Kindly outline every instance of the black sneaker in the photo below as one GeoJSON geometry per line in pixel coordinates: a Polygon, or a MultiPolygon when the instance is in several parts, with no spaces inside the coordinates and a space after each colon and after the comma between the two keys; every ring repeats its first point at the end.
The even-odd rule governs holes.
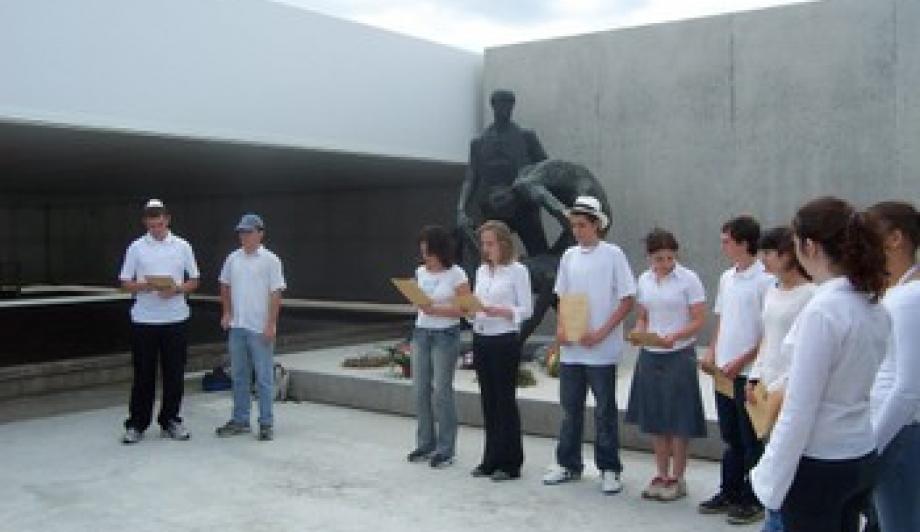
{"type": "Polygon", "coordinates": [[[495,470],[491,476],[491,480],[495,482],[501,482],[520,478],[520,472],[511,472],[503,470],[495,470]]]}
{"type": "Polygon", "coordinates": [[[190,439],[190,433],[180,421],[173,420],[167,423],[161,430],[161,437],[175,439],[173,440],[185,441],[190,439]]]}
{"type": "Polygon", "coordinates": [[[764,518],[764,508],[757,504],[740,504],[733,507],[728,511],[727,522],[734,525],[742,525],[754,523],[764,518]]]}
{"type": "Polygon", "coordinates": [[[494,471],[481,464],[473,469],[470,474],[474,477],[488,477],[492,475],[494,471]]]}
{"type": "Polygon", "coordinates": [[[735,506],[729,497],[720,491],[710,499],[702,502],[698,506],[698,512],[704,514],[715,514],[726,513],[735,506]]]}
{"type": "Polygon", "coordinates": [[[260,425],[258,436],[258,440],[263,441],[270,441],[274,439],[273,432],[273,427],[270,425],[260,425]]]}
{"type": "Polygon", "coordinates": [[[442,468],[447,467],[453,464],[453,457],[437,453],[432,455],[429,463],[430,467],[435,468],[442,468]]]}
{"type": "Polygon", "coordinates": [[[407,460],[410,462],[416,462],[427,461],[431,455],[431,451],[425,451],[421,449],[415,449],[407,455],[407,460]]]}

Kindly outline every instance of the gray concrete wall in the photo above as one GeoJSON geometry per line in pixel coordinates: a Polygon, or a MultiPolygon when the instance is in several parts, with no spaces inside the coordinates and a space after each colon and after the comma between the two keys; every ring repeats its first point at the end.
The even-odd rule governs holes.
{"type": "Polygon", "coordinates": [[[888,198],[920,199],[920,61],[920,3],[913,0],[831,0],[813,3],[515,45],[486,50],[483,94],[500,87],[513,89],[518,95],[517,122],[537,130],[550,156],[584,163],[605,183],[613,208],[612,240],[624,246],[637,273],[646,267],[641,238],[654,224],[673,230],[682,243],[682,260],[700,273],[713,299],[718,275],[727,265],[719,255],[719,230],[725,218],[744,212],[755,214],[766,226],[787,222],[801,202],[817,195],[836,193],[861,205],[888,198]]]}

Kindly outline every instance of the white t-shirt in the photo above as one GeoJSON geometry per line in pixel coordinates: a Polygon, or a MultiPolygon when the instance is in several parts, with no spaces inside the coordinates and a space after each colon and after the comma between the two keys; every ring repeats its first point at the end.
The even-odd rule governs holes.
{"type": "MultiPolygon", "coordinates": [[[[775,277],[766,272],[762,263],[757,259],[745,270],[739,271],[734,267],[728,269],[721,276],[714,311],[720,318],[716,347],[716,363],[720,368],[758,346],[762,336],[762,311],[767,289],[775,284],[775,277]]],[[[739,375],[747,375],[752,365],[748,363],[739,375]]]]}
{"type": "Polygon", "coordinates": [[[887,312],[882,305],[870,303],[866,295],[856,291],[848,279],[838,276],[821,284],[812,299],[800,313],[783,343],[782,349],[791,351],[791,365],[782,409],[763,456],[751,473],[752,484],[759,500],[769,509],[778,509],[787,495],[802,456],[830,461],[863,457],[877,447],[870,420],[869,392],[885,351],[891,323],[887,312]]]}
{"type": "Polygon", "coordinates": [[[764,330],[762,342],[755,362],[748,378],[761,380],[768,391],[775,391],[785,386],[788,370],[791,363],[789,352],[781,349],[783,341],[797,316],[813,296],[817,288],[815,284],[808,282],[799,285],[790,290],[785,290],[776,286],[770,287],[766,295],[762,317],[764,330]]]}
{"type": "Polygon", "coordinates": [[[889,312],[892,322],[892,331],[885,357],[875,379],[870,398],[873,425],[879,450],[883,450],[905,425],[920,422],[920,280],[915,280],[889,288],[882,302],[889,312]]]}
{"type": "MultiPolygon", "coordinates": [[[[622,299],[636,295],[635,279],[624,252],[616,245],[601,240],[595,247],[585,248],[577,245],[568,249],[561,258],[554,290],[556,294],[587,294],[589,328],[594,331],[602,327],[619,305],[622,299]]],[[[596,366],[616,364],[620,360],[625,344],[622,321],[602,342],[590,348],[584,346],[568,344],[561,347],[561,363],[596,366]]]]}
{"type": "Polygon", "coordinates": [[[532,315],[533,310],[530,277],[526,268],[517,261],[507,265],[499,265],[493,268],[486,264],[481,265],[476,272],[475,287],[474,293],[484,305],[511,308],[513,318],[509,319],[502,317],[490,317],[481,312],[477,313],[473,321],[473,329],[476,334],[485,335],[496,335],[519,331],[522,323],[532,315]]]}
{"type": "MultiPolygon", "coordinates": [[[[146,276],[171,276],[177,285],[185,282],[186,276],[190,279],[197,279],[200,275],[192,248],[187,241],[169,232],[163,240],[158,240],[148,233],[134,241],[127,249],[125,257],[119,276],[120,281],[135,281],[142,282],[146,276]]],[[[167,298],[160,297],[156,291],[135,293],[135,302],[130,310],[132,322],[143,324],[165,324],[181,322],[188,319],[190,313],[184,294],[177,294],[167,298]]]]}
{"type": "MultiPolygon", "coordinates": [[[[449,306],[456,295],[456,288],[469,281],[465,272],[457,265],[438,272],[431,272],[423,265],[417,268],[415,275],[416,280],[421,289],[432,301],[434,306],[449,306]]],[[[459,324],[461,319],[427,315],[420,308],[416,321],[415,327],[429,329],[445,329],[459,324]]]]}
{"type": "MultiPolygon", "coordinates": [[[[696,273],[676,263],[673,270],[659,281],[651,269],[646,271],[639,277],[637,285],[637,302],[647,311],[648,321],[648,331],[663,336],[675,333],[687,326],[691,322],[690,306],[706,301],[704,288],[696,273]]],[[[669,352],[683,349],[695,342],[695,336],[675,343],[672,349],[652,347],[645,347],[646,350],[656,352],[669,352]]]]}
{"type": "Polygon", "coordinates": [[[257,333],[263,333],[268,320],[271,296],[274,292],[286,289],[281,262],[275,254],[261,246],[253,253],[248,255],[242,247],[230,253],[223,265],[219,275],[219,282],[230,287],[231,307],[231,328],[244,328],[257,333]]]}

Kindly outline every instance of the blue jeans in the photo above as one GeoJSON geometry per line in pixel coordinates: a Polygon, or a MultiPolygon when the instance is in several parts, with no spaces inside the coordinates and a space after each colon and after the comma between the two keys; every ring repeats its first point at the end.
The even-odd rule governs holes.
{"type": "Polygon", "coordinates": [[[229,349],[231,360],[231,371],[233,398],[233,406],[232,421],[249,426],[250,422],[252,375],[255,371],[259,405],[259,426],[273,426],[272,406],[274,397],[273,368],[273,343],[266,340],[262,334],[243,328],[231,328],[229,332],[229,349]]]}
{"type": "Polygon", "coordinates": [[[781,512],[777,510],[766,509],[766,517],[761,532],[784,532],[784,529],[781,512]]]}
{"type": "Polygon", "coordinates": [[[745,393],[746,377],[740,376],[734,379],[734,398],[729,398],[716,392],[716,403],[720,433],[725,446],[721,463],[721,490],[734,504],[759,504],[750,483],[749,471],[760,459],[764,450],[764,444],[757,438],[745,407],[746,398],[745,393]]]}
{"type": "Polygon", "coordinates": [[[879,473],[873,497],[881,531],[913,531],[920,530],[920,424],[914,423],[903,427],[881,455],[879,473]]]}
{"type": "Polygon", "coordinates": [[[580,364],[560,364],[559,376],[560,382],[560,401],[563,411],[563,418],[556,453],[557,464],[567,469],[579,472],[583,471],[582,447],[585,403],[589,386],[595,399],[595,460],[597,468],[602,471],[622,472],[622,466],[619,456],[618,415],[615,392],[616,365],[592,366],[580,364]]]}
{"type": "Polygon", "coordinates": [[[428,453],[434,452],[448,457],[454,457],[457,431],[457,418],[454,399],[453,380],[459,354],[459,328],[453,327],[446,329],[434,329],[414,328],[411,344],[411,366],[418,422],[415,448],[428,453]]]}

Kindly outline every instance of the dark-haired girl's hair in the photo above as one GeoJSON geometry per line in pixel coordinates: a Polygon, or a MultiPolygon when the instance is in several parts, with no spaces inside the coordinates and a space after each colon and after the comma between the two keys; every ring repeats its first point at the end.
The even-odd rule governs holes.
{"type": "Polygon", "coordinates": [[[886,261],[882,244],[882,237],[877,219],[873,215],[858,211],[847,202],[835,197],[822,197],[809,202],[799,209],[793,220],[792,227],[795,234],[802,240],[809,239],[821,245],[825,253],[834,264],[839,267],[857,290],[868,294],[873,302],[877,302],[885,287],[886,282],[885,275],[886,261]]]}
{"type": "Polygon", "coordinates": [[[661,228],[655,227],[647,234],[644,240],[647,254],[651,255],[661,250],[668,250],[677,252],[679,248],[678,243],[674,235],[670,232],[661,228]]]}
{"type": "Polygon", "coordinates": [[[900,201],[886,201],[875,204],[867,210],[878,218],[884,232],[899,230],[911,244],[911,255],[915,255],[920,244],[920,214],[911,203],[900,201]]]}
{"type": "Polygon", "coordinates": [[[781,255],[788,257],[790,261],[789,265],[794,268],[805,278],[810,280],[811,277],[801,264],[796,255],[792,230],[787,226],[778,226],[768,230],[760,237],[759,246],[759,250],[775,250],[781,255]]]}
{"type": "Polygon", "coordinates": [[[429,225],[422,228],[418,237],[418,243],[425,242],[428,255],[435,255],[444,268],[451,268],[454,264],[454,259],[455,255],[454,242],[449,231],[443,227],[438,225],[429,225]]]}

